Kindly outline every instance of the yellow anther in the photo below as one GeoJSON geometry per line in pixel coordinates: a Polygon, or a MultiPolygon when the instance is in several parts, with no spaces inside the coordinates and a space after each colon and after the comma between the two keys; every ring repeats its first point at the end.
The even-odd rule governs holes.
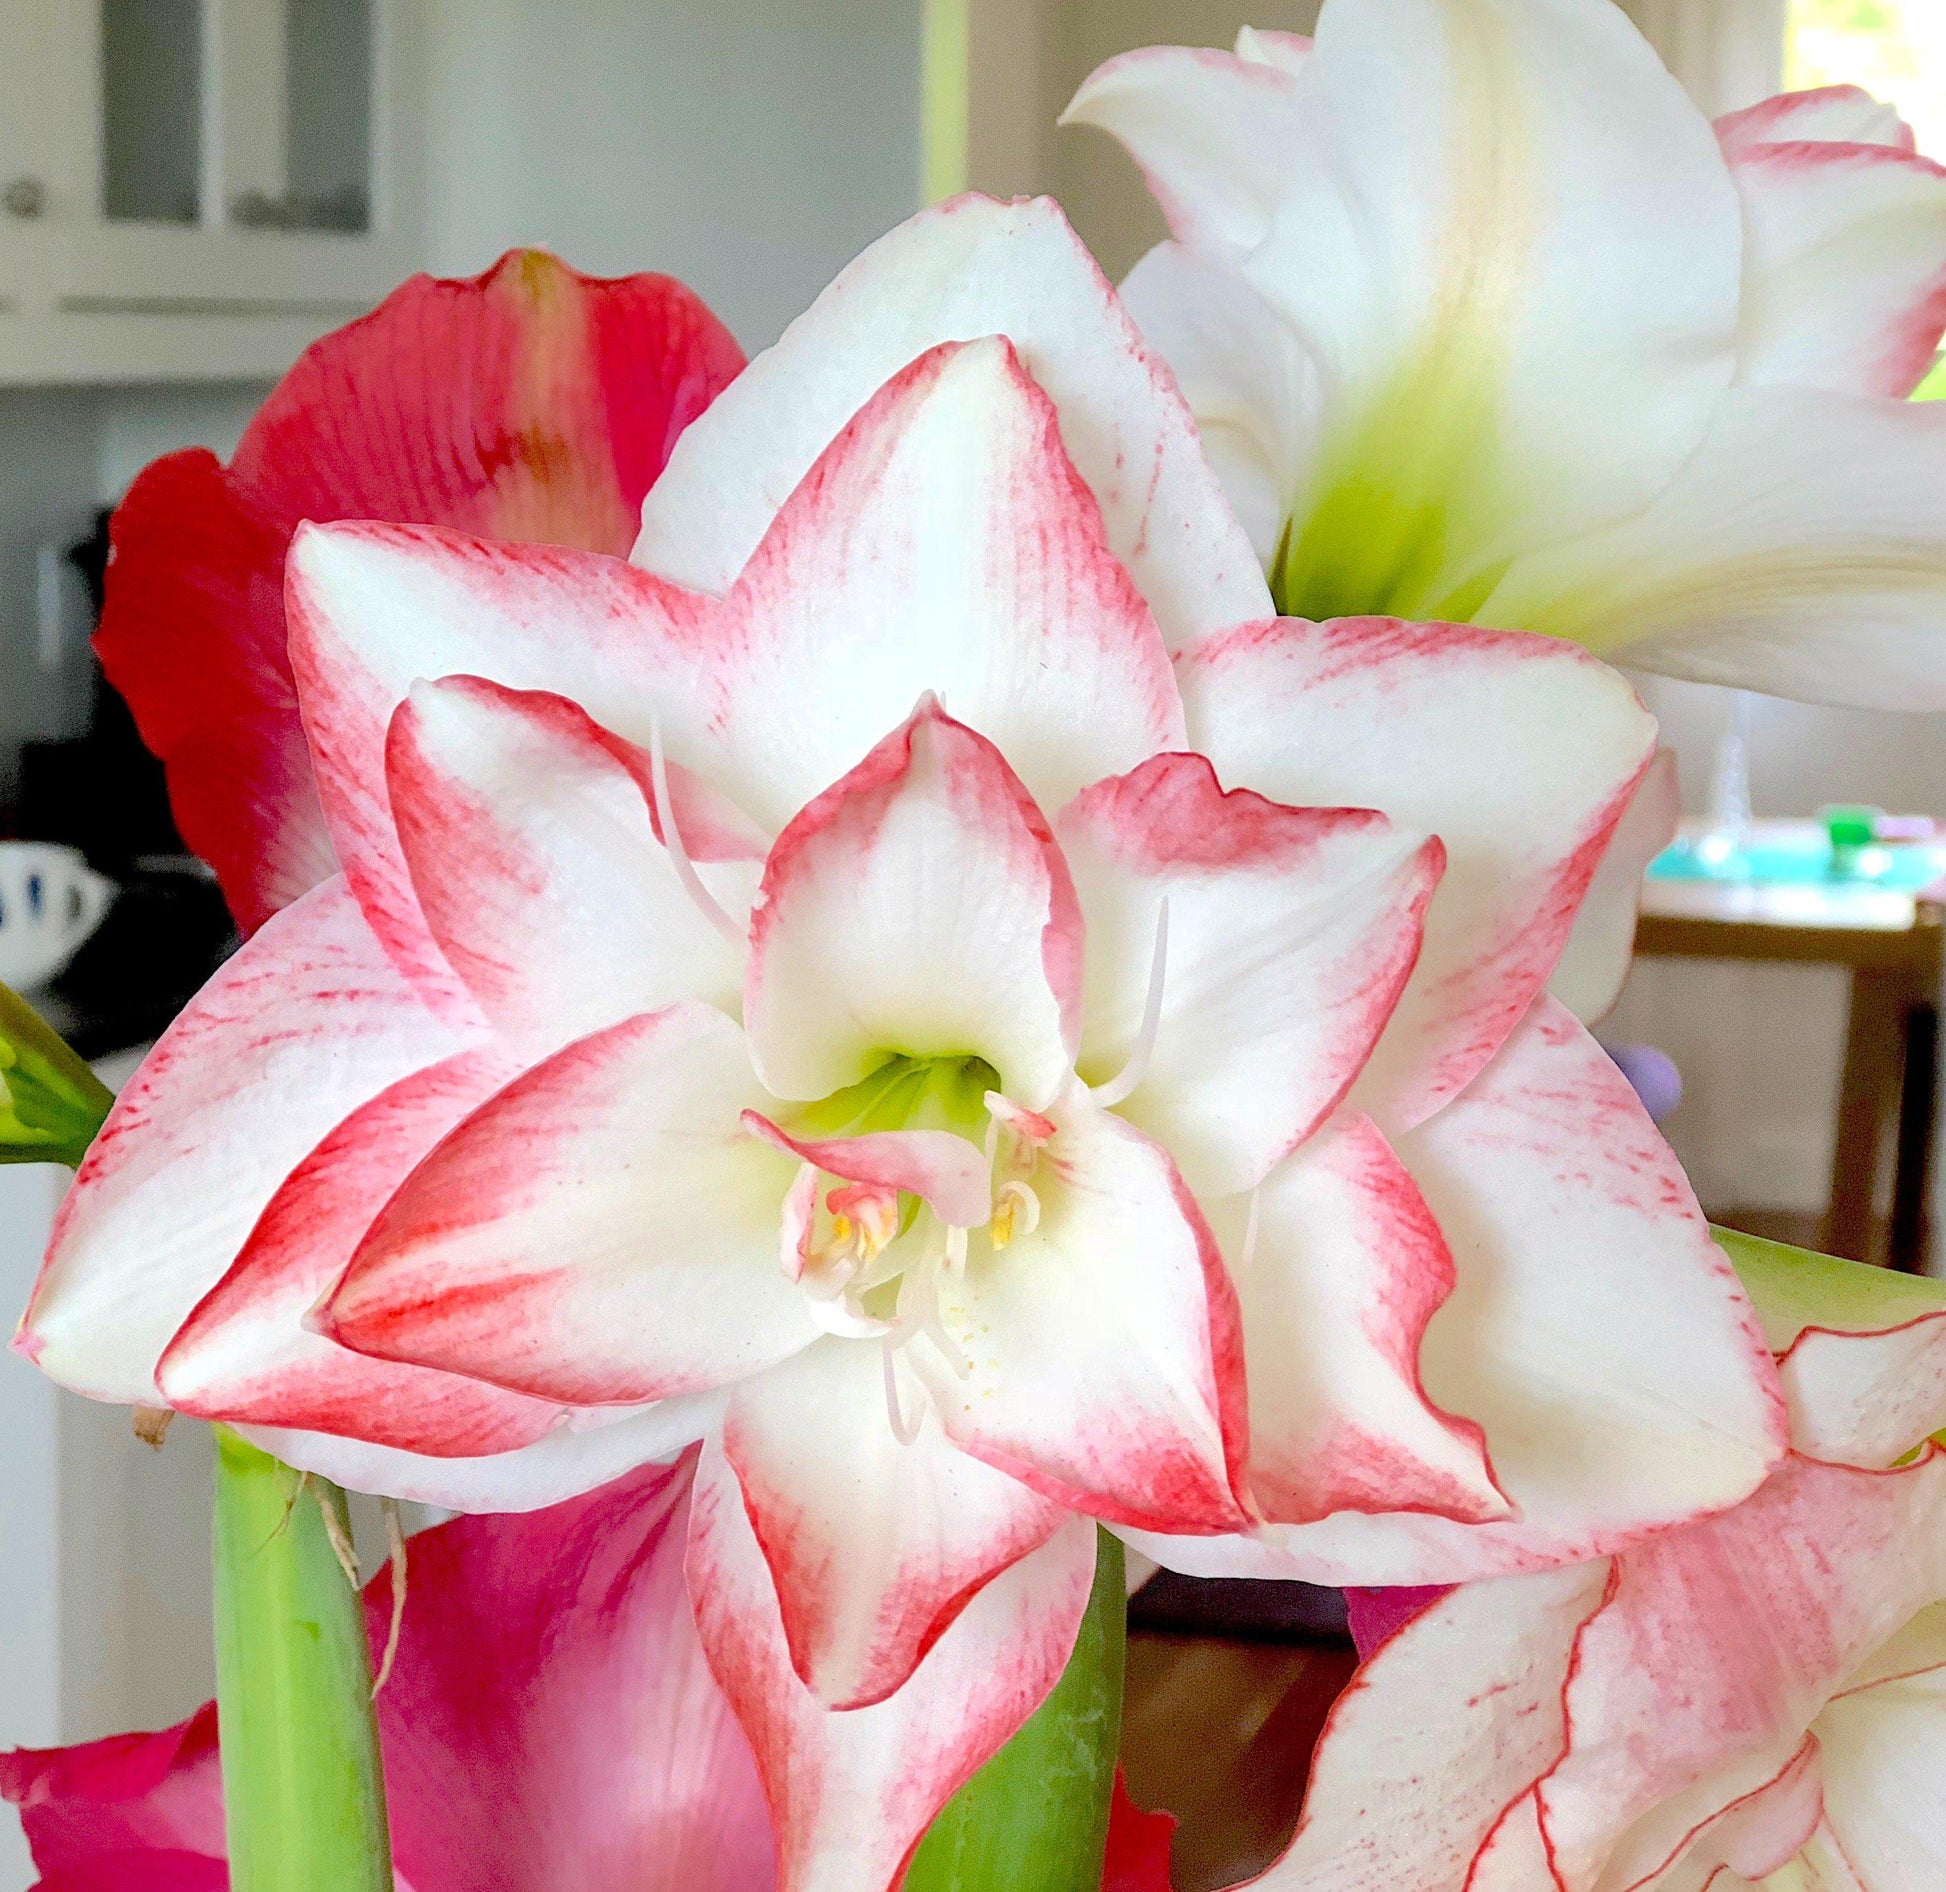
{"type": "Polygon", "coordinates": [[[833,1217],[832,1230],[835,1240],[840,1243],[848,1243],[852,1236],[852,1224],[850,1218],[842,1213],[833,1217]]]}
{"type": "Polygon", "coordinates": [[[1003,1195],[996,1205],[989,1227],[989,1236],[992,1247],[997,1250],[1006,1248],[1013,1239],[1018,1198],[1009,1192],[1003,1195]]]}

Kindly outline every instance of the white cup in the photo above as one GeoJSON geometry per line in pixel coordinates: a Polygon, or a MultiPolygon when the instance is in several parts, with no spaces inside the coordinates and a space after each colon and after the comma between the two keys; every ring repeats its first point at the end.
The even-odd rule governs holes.
{"type": "Polygon", "coordinates": [[[34,990],[59,974],[100,922],[116,890],[114,883],[92,871],[76,849],[45,843],[0,841],[0,981],[18,991],[34,990]]]}

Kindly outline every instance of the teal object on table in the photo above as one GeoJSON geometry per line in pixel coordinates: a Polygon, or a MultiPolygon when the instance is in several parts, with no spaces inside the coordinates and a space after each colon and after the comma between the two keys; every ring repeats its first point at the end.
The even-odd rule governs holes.
{"type": "Polygon", "coordinates": [[[1777,886],[1828,885],[1872,886],[1895,892],[1918,893],[1946,879],[1946,849],[1935,843],[1874,844],[1835,848],[1825,830],[1806,824],[1800,834],[1762,834],[1725,852],[1709,847],[1710,836],[1683,837],[1655,857],[1646,872],[1650,880],[1734,882],[1777,886]]]}

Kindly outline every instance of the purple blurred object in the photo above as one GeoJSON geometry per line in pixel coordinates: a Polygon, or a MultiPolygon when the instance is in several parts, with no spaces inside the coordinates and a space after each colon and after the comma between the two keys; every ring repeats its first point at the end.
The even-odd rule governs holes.
{"type": "Polygon", "coordinates": [[[1355,1587],[1345,1590],[1348,1622],[1361,1662],[1368,1660],[1379,1645],[1449,1592],[1450,1586],[1398,1586],[1394,1587],[1355,1587]]]}
{"type": "Polygon", "coordinates": [[[1651,1046],[1636,1044],[1605,1044],[1603,1048],[1622,1072],[1652,1120],[1660,1124],[1675,1110],[1682,1097],[1682,1079],[1677,1066],[1665,1053],[1651,1046]]]}

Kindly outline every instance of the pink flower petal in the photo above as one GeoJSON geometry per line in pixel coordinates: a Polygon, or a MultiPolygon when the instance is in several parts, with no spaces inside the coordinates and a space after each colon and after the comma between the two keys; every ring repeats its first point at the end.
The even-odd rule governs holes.
{"type": "Polygon", "coordinates": [[[1042,1150],[1030,1184],[1041,1205],[1037,1227],[1015,1231],[1005,1248],[976,1249],[964,1273],[940,1276],[942,1322],[968,1364],[963,1378],[922,1344],[912,1348],[912,1363],[926,1380],[948,1436],[960,1447],[1061,1502],[1115,1523],[1161,1530],[1233,1530],[1245,1521],[1241,1492],[1248,1435],[1236,1296],[1206,1222],[1163,1149],[1073,1087],[1048,1110],[1058,1132],[1042,1150]]]}
{"type": "Polygon", "coordinates": [[[1586,890],[1654,748],[1654,725],[1622,678],[1567,643],[1500,632],[1362,618],[1318,625],[1287,619],[1245,627],[1201,646],[1178,664],[1192,740],[1230,787],[1249,787],[1288,805],[1378,807],[1403,828],[1440,837],[1447,868],[1427,915],[1423,951],[1397,1010],[1353,1097],[1388,1133],[1415,1125],[1466,1086],[1506,1040],[1554,969],[1586,890]]]}
{"type": "Polygon", "coordinates": [[[251,940],[192,1001],[124,1089],[63,1204],[18,1345],[61,1383],[95,1398],[154,1404],[156,1363],[174,1333],[240,1254],[256,1222],[290,1174],[339,1123],[396,1082],[478,1042],[447,1027],[430,1013],[382,953],[341,880],[315,889],[251,940]]]}
{"type": "Polygon", "coordinates": [[[1052,1537],[1069,1514],[1063,1507],[961,1452],[928,1420],[909,1444],[893,1434],[884,1382],[882,1343],[830,1337],[736,1389],[727,1414],[722,1443],[772,1574],[795,1672],[827,1707],[850,1710],[881,1701],[906,1684],[914,1669],[986,1583],[1052,1537]]]}
{"type": "Polygon", "coordinates": [[[770,1574],[733,1473],[718,1451],[706,1447],[694,1490],[688,1566],[701,1638],[713,1671],[749,1735],[778,1825],[779,1892],[888,1892],[939,1807],[1012,1735],[1054,1687],[1072,1651],[1092,1585],[1095,1551],[1094,1526],[1073,1518],[1040,1548],[985,1585],[928,1652],[903,1688],[872,1706],[839,1712],[822,1705],[795,1673],[770,1574]]]}
{"type": "Polygon", "coordinates": [[[1128,1062],[1143,1021],[1162,901],[1169,905],[1161,1012],[1145,1077],[1118,1110],[1166,1147],[1199,1197],[1217,1197],[1252,1187],[1323,1121],[1363,1067],[1418,957],[1424,912],[1441,870],[1442,849],[1366,810],[1285,808],[1245,789],[1224,793],[1205,758],[1177,753],[1090,787],[1061,813],[1055,828],[1081,898],[1087,945],[1082,1071],[1094,1083],[1112,1078],[1128,1062]]]}
{"type": "Polygon", "coordinates": [[[745,1133],[739,1116],[761,1100],[736,1026],[712,1008],[692,1003],[627,1021],[578,1042],[535,1067],[472,1114],[411,1174],[367,1236],[322,1318],[329,1336],[359,1351],[477,1377],[573,1406],[629,1404],[710,1390],[791,1355],[819,1332],[798,1290],[778,1269],[778,1219],[795,1165],[745,1133]]]}
{"type": "Polygon", "coordinates": [[[850,773],[799,813],[773,848],[754,910],[744,1008],[753,1062],[766,1087],[779,1096],[812,1101],[863,1080],[891,1054],[983,1057],[998,1072],[1002,1089],[1034,1109],[1054,1095],[1071,1069],[1080,1029],[1082,922],[1067,867],[1037,805],[993,745],[927,702],[850,773]]]}
{"type": "Polygon", "coordinates": [[[201,449],[169,456],[140,476],[119,511],[99,649],[110,677],[130,700],[148,745],[169,764],[172,803],[189,844],[216,866],[239,923],[249,930],[336,869],[311,778],[286,653],[281,581],[286,548],[299,519],[369,518],[459,526],[491,537],[564,543],[622,554],[636,533],[640,503],[680,432],[743,365],[735,342],[692,293],[667,277],[644,275],[606,281],[581,276],[542,251],[523,251],[469,282],[413,278],[368,317],[316,344],[287,375],[246,434],[228,470],[201,449]]]}
{"type": "Polygon", "coordinates": [[[757,1111],[746,1111],[743,1120],[746,1129],[774,1147],[789,1152],[821,1172],[873,1187],[918,1195],[946,1224],[967,1229],[984,1225],[991,1213],[990,1172],[982,1151],[962,1137],[942,1131],[883,1132],[819,1140],[794,1137],[757,1111]]]}

